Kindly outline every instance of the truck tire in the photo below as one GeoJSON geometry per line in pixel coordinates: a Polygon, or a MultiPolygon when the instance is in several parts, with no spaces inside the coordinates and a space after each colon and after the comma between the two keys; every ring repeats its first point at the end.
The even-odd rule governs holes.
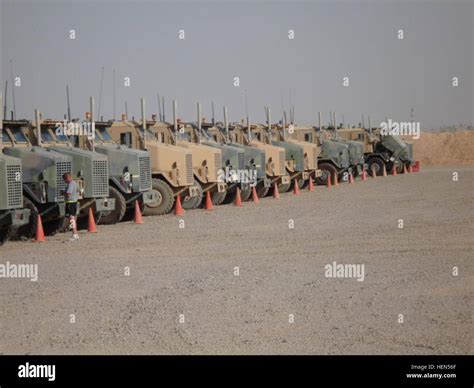
{"type": "Polygon", "coordinates": [[[10,227],[6,227],[8,228],[0,229],[0,246],[1,246],[6,242],[9,240],[10,236],[10,227]]]}
{"type": "Polygon", "coordinates": [[[368,174],[372,176],[372,170],[374,167],[377,176],[382,176],[384,167],[386,168],[385,162],[380,158],[376,157],[369,159],[368,166],[368,174]]]}
{"type": "Polygon", "coordinates": [[[217,206],[222,204],[226,198],[227,194],[227,191],[223,191],[225,192],[215,192],[211,194],[211,196],[212,204],[217,206]]]}
{"type": "Polygon", "coordinates": [[[188,210],[196,209],[200,207],[203,201],[203,196],[204,196],[202,187],[200,183],[195,179],[194,181],[194,185],[198,187],[198,195],[194,197],[189,197],[185,196],[182,201],[182,205],[183,209],[188,210]]]}
{"type": "Polygon", "coordinates": [[[286,184],[280,184],[278,187],[279,194],[280,193],[284,193],[288,192],[291,188],[292,187],[291,184],[291,180],[290,183],[286,184]]]}
{"type": "Polygon", "coordinates": [[[247,201],[251,198],[252,194],[252,188],[250,187],[246,189],[241,191],[241,197],[242,201],[247,201]]]}
{"type": "Polygon", "coordinates": [[[109,186],[109,198],[115,199],[115,209],[109,212],[102,213],[102,216],[100,220],[101,224],[111,225],[121,221],[123,218],[127,209],[126,202],[124,197],[119,190],[112,186],[109,186]]]}
{"type": "Polygon", "coordinates": [[[327,181],[330,176],[331,179],[331,183],[335,185],[335,181],[334,178],[336,173],[337,175],[338,171],[337,170],[332,164],[328,163],[321,163],[318,168],[322,171],[322,175],[316,179],[316,183],[319,185],[327,185],[327,181]]]}
{"type": "Polygon", "coordinates": [[[168,183],[160,179],[152,178],[152,188],[158,192],[158,199],[156,203],[146,204],[144,212],[145,215],[163,215],[169,213],[172,209],[174,205],[174,194],[168,183]]]}
{"type": "Polygon", "coordinates": [[[45,235],[49,236],[53,236],[60,232],[64,231],[66,229],[67,225],[67,219],[64,217],[60,217],[60,218],[48,221],[43,223],[43,227],[45,235]]]}
{"type": "MultiPolygon", "coordinates": [[[[270,187],[265,187],[263,183],[259,184],[258,183],[256,190],[257,192],[257,196],[260,198],[262,198],[268,195],[270,191],[270,187]]],[[[271,191],[272,193],[273,191],[273,187],[271,191]]]]}

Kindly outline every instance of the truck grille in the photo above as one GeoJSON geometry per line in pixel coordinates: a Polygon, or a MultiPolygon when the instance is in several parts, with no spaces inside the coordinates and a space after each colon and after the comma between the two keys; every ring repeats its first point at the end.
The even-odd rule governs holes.
{"type": "Polygon", "coordinates": [[[245,169],[245,156],[244,152],[238,152],[238,169],[243,170],[245,169]]]}
{"type": "Polygon", "coordinates": [[[145,191],[151,189],[151,166],[150,157],[146,156],[147,157],[139,157],[140,182],[140,189],[141,191],[145,191]]]}
{"type": "Polygon", "coordinates": [[[192,185],[194,182],[193,168],[192,159],[192,155],[191,153],[186,155],[186,177],[187,185],[192,185]]]}
{"type": "Polygon", "coordinates": [[[107,197],[109,192],[108,189],[108,162],[100,160],[94,160],[93,162],[92,193],[94,197],[107,197]]]}
{"type": "Polygon", "coordinates": [[[214,155],[215,171],[216,175],[215,179],[218,180],[219,178],[219,170],[220,170],[222,166],[222,162],[221,155],[222,154],[216,153],[214,155]]]}
{"type": "Polygon", "coordinates": [[[279,174],[284,174],[285,172],[285,151],[279,151],[279,170],[279,174]]]}
{"type": "Polygon", "coordinates": [[[66,184],[63,179],[63,175],[68,172],[71,173],[72,171],[72,163],[70,162],[57,162],[56,165],[56,193],[57,201],[64,201],[64,196],[61,192],[66,189],[66,184]]]}
{"type": "Polygon", "coordinates": [[[8,196],[7,201],[8,207],[22,207],[22,170],[20,165],[7,165],[7,186],[8,196]],[[20,179],[17,179],[18,175],[20,179]]]}

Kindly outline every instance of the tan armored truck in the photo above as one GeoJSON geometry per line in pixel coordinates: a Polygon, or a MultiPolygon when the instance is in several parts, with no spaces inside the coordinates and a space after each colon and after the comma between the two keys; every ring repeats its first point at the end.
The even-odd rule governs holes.
{"type": "Polygon", "coordinates": [[[181,147],[159,141],[155,134],[152,130],[145,128],[150,124],[145,121],[144,102],[142,99],[142,119],[141,123],[128,121],[124,114],[121,121],[110,122],[110,125],[107,130],[114,142],[136,149],[145,150],[149,152],[151,160],[152,184],[153,190],[158,191],[158,198],[156,202],[146,204],[144,211],[145,215],[161,215],[170,212],[173,208],[177,196],[188,198],[196,198],[199,194],[199,188],[194,184],[193,167],[193,156],[191,151],[181,147]]]}
{"type": "Polygon", "coordinates": [[[193,209],[198,208],[201,204],[205,193],[209,191],[212,195],[216,193],[224,195],[224,198],[227,190],[227,184],[220,179],[222,164],[222,152],[220,149],[200,143],[195,130],[192,125],[179,122],[177,115],[177,105],[175,100],[173,104],[174,123],[159,122],[154,115],[152,122],[147,122],[147,129],[153,132],[159,142],[170,145],[182,147],[192,152],[193,169],[195,186],[198,187],[198,197],[185,197],[183,203],[183,208],[188,209],[193,209]]]}
{"type": "Polygon", "coordinates": [[[247,118],[247,125],[245,126],[241,124],[233,124],[229,125],[229,136],[232,143],[236,143],[257,148],[265,152],[265,169],[267,177],[270,182],[270,186],[261,182],[257,186],[256,190],[259,197],[263,197],[269,193],[273,192],[275,182],[279,186],[283,185],[286,189],[291,184],[290,177],[286,172],[285,161],[285,148],[273,145],[268,142],[253,135],[254,130],[258,127],[250,124],[249,118],[247,118]]]}

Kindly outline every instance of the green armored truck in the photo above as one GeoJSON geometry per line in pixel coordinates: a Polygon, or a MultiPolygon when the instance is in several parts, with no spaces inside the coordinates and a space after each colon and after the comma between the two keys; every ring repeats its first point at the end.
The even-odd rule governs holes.
{"type": "MultiPolygon", "coordinates": [[[[80,190],[79,197],[79,205],[77,222],[78,228],[86,228],[88,224],[89,209],[93,209],[92,210],[96,223],[99,223],[102,216],[108,214],[115,209],[115,199],[109,197],[109,165],[107,157],[99,153],[77,148],[73,146],[74,141],[63,132],[62,123],[55,120],[42,120],[41,117],[35,120],[35,124],[30,127],[30,132],[29,137],[38,147],[42,147],[48,151],[53,151],[59,154],[67,156],[72,160],[71,172],[74,180],[78,182],[80,190]]],[[[88,130],[87,123],[82,123],[82,131],[88,130]]]]}

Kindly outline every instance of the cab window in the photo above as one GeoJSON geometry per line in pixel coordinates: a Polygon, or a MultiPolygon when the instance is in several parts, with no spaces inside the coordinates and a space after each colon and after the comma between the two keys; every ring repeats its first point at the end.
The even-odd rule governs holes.
{"type": "Polygon", "coordinates": [[[312,134],[310,133],[308,133],[304,135],[304,138],[306,142],[311,142],[312,140],[312,134]]]}
{"type": "Polygon", "coordinates": [[[54,140],[51,134],[48,129],[42,129],[41,132],[41,140],[45,142],[54,142],[54,140]]]}

